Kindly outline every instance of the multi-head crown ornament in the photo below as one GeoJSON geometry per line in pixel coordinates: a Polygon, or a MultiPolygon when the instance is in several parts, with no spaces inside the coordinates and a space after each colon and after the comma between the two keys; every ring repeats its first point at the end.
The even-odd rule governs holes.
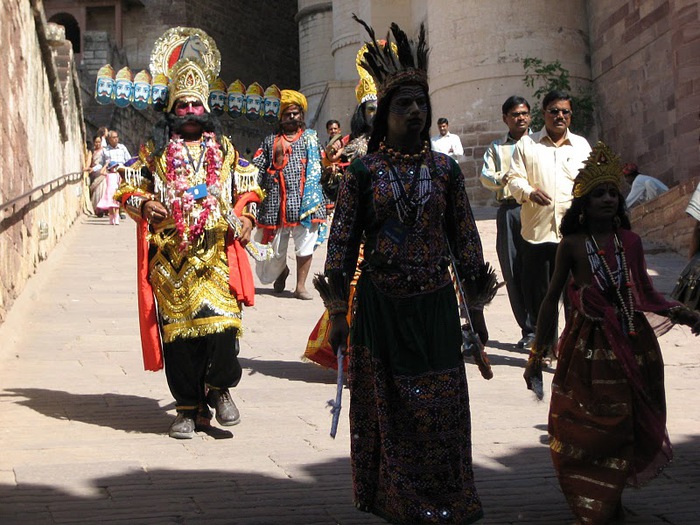
{"type": "Polygon", "coordinates": [[[247,89],[246,91],[246,95],[253,95],[262,97],[264,95],[264,91],[262,86],[259,83],[255,82],[251,84],[250,84],[247,89]]]}
{"type": "Polygon", "coordinates": [[[281,93],[279,87],[274,84],[272,84],[265,89],[264,93],[264,97],[267,98],[275,98],[279,99],[281,97],[281,93]]]}
{"type": "Polygon", "coordinates": [[[155,75],[152,82],[153,85],[163,85],[167,86],[169,82],[168,77],[161,73],[156,75],[155,75]]]}
{"type": "Polygon", "coordinates": [[[220,77],[216,77],[209,86],[211,91],[221,91],[226,92],[227,87],[225,83],[220,77]]]}
{"type": "Polygon", "coordinates": [[[426,43],[425,26],[421,24],[417,42],[408,38],[406,34],[396,23],[392,23],[385,43],[377,40],[373,28],[353,14],[353,19],[362,25],[372,40],[366,44],[367,48],[359,63],[373,78],[377,86],[377,92],[379,100],[396,86],[410,84],[416,84],[424,88],[428,93],[428,81],[427,72],[429,51],[426,43]],[[393,43],[391,39],[393,35],[393,43]]]}
{"type": "Polygon", "coordinates": [[[113,68],[109,63],[100,68],[97,74],[95,86],[95,99],[100,104],[108,104],[112,102],[114,98],[114,77],[115,73],[113,68]]]}
{"type": "Polygon", "coordinates": [[[117,81],[124,81],[133,82],[133,74],[131,70],[128,66],[125,66],[118,71],[115,77],[116,82],[117,81]]]}
{"type": "Polygon", "coordinates": [[[115,72],[113,68],[110,64],[106,64],[99,69],[97,75],[99,77],[103,77],[114,78],[115,72]]]}
{"type": "Polygon", "coordinates": [[[237,79],[229,85],[228,89],[228,93],[235,93],[242,94],[244,95],[246,91],[246,87],[241,81],[237,79]]]}
{"type": "Polygon", "coordinates": [[[149,72],[145,70],[140,70],[134,77],[134,83],[144,83],[151,84],[152,78],[149,72]]]}
{"type": "Polygon", "coordinates": [[[597,186],[604,183],[612,183],[620,189],[622,173],[622,168],[619,157],[612,152],[609,147],[599,140],[581,169],[574,182],[573,192],[573,196],[578,198],[584,196],[597,186]]]}
{"type": "Polygon", "coordinates": [[[209,93],[209,86],[211,79],[204,65],[199,61],[195,59],[180,59],[172,68],[170,72],[170,82],[169,89],[170,95],[167,109],[168,113],[172,108],[176,100],[186,97],[191,97],[201,102],[207,112],[210,111],[208,103],[209,93]]]}

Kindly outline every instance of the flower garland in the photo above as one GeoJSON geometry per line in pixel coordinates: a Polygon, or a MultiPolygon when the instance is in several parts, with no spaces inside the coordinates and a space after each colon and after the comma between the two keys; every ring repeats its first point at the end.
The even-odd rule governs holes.
{"type": "Polygon", "coordinates": [[[184,141],[180,136],[175,135],[169,144],[166,153],[166,173],[168,197],[177,232],[181,239],[179,250],[184,251],[195,242],[202,234],[208,218],[212,210],[218,206],[218,198],[221,194],[221,187],[219,176],[223,160],[223,155],[213,133],[203,133],[200,145],[202,149],[199,164],[203,161],[206,177],[207,195],[199,201],[195,200],[193,195],[187,191],[191,185],[188,175],[196,176],[200,166],[194,164],[184,141]]]}

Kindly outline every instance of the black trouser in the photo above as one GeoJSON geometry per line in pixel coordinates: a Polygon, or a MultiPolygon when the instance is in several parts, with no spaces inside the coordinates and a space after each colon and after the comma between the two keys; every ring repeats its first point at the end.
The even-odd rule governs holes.
{"type": "Polygon", "coordinates": [[[236,329],[228,329],[223,332],[190,339],[180,339],[164,344],[164,360],[167,382],[176,403],[176,410],[181,411],[195,410],[205,404],[205,384],[218,389],[235,387],[241,379],[242,369],[238,361],[239,347],[236,329]]]}
{"type": "Polygon", "coordinates": [[[496,248],[502,274],[505,281],[509,300],[513,314],[521,330],[522,337],[533,333],[537,317],[531,317],[527,309],[523,287],[523,282],[522,255],[524,241],[521,234],[521,221],[520,214],[521,206],[513,200],[502,203],[497,212],[496,223],[497,227],[496,248]]]}
{"type": "MultiPolygon", "coordinates": [[[[549,284],[554,272],[558,243],[549,242],[537,244],[524,241],[523,246],[522,261],[523,289],[526,308],[528,312],[536,322],[540,307],[548,290],[549,284]]],[[[553,343],[557,340],[558,324],[555,320],[554,338],[553,343]]]]}

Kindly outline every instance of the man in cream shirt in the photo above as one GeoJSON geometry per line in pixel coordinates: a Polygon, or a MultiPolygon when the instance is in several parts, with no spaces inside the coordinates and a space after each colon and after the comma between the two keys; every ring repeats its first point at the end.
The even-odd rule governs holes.
{"type": "Polygon", "coordinates": [[[522,204],[521,212],[522,236],[524,240],[522,273],[527,276],[523,284],[527,312],[536,320],[554,270],[556,251],[560,238],[559,227],[564,214],[571,204],[574,179],[592,149],[586,139],[568,131],[572,116],[570,95],[560,91],[552,91],[545,96],[542,104],[544,115],[545,127],[538,132],[522,137],[515,147],[510,170],[507,175],[507,187],[513,197],[522,204]]]}

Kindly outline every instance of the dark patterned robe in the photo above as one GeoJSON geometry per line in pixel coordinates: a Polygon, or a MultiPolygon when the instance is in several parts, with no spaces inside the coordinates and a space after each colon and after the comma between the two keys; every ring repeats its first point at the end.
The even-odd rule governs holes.
{"type": "Polygon", "coordinates": [[[351,396],[350,415],[353,477],[356,505],[396,523],[413,525],[430,523],[469,524],[482,517],[481,504],[473,483],[469,400],[461,347],[462,343],[457,303],[449,272],[448,238],[462,278],[477,275],[484,264],[481,243],[465,191],[464,180],[457,164],[448,155],[432,154],[425,166],[429,169],[428,190],[414,214],[399,214],[391,179],[398,176],[409,198],[415,195],[417,166],[403,165],[392,167],[381,153],[373,153],[353,162],[342,181],[330,237],[325,271],[330,280],[354,273],[361,239],[365,236],[365,260],[356,293],[355,314],[352,324],[349,381],[351,396]]]}

